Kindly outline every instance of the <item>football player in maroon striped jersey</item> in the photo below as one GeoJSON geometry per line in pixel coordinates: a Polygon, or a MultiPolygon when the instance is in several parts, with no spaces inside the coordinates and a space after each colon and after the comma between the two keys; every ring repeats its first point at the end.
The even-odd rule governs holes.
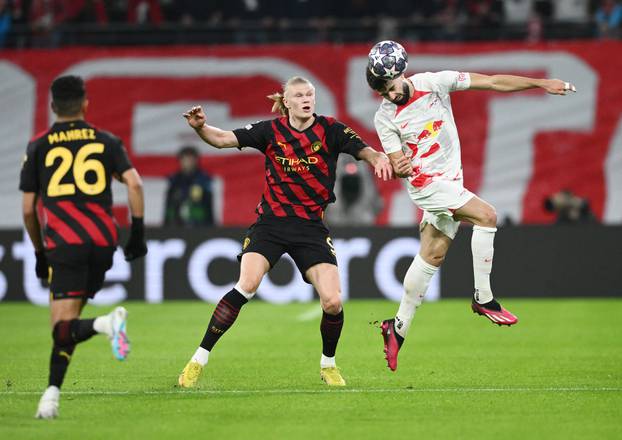
{"type": "Polygon", "coordinates": [[[50,305],[53,345],[48,386],[39,403],[36,417],[48,419],[58,416],[60,391],[71,357],[77,344],[87,340],[99,332],[110,338],[114,357],[124,361],[130,350],[126,332],[127,311],[119,306],[109,314],[92,319],[80,319],[81,312],[88,298],[92,298],[103,284],[106,271],[111,267],[118,238],[117,226],[111,213],[112,197],[110,186],[113,175],[127,185],[132,222],[130,238],[124,249],[126,260],[132,260],[147,254],[143,230],[143,193],[141,178],[131,164],[120,139],[87,123],[84,118],[88,105],[83,79],[76,76],[64,76],[56,79],[51,86],[52,108],[56,115],[56,121],[49,129],[34,137],[28,145],[20,176],[20,189],[23,193],[23,210],[24,224],[35,249],[37,277],[50,281],[50,305]],[[45,228],[43,237],[37,211],[37,200],[41,200],[45,228]]]}
{"type": "Polygon", "coordinates": [[[343,311],[340,295],[340,285],[335,251],[328,231],[322,220],[327,205],[335,200],[334,189],[337,158],[340,153],[347,153],[358,159],[364,160],[374,167],[376,175],[384,179],[392,178],[392,169],[385,155],[368,146],[352,129],[333,118],[315,114],[315,89],[309,81],[301,77],[292,77],[284,86],[283,92],[268,97],[274,100],[273,111],[280,113],[278,118],[261,121],[230,132],[208,125],[206,115],[200,106],[194,107],[184,114],[189,124],[205,142],[217,148],[255,148],[265,155],[266,181],[262,197],[256,208],[257,220],[248,230],[239,258],[241,262],[240,278],[234,288],[223,297],[217,305],[200,346],[187,364],[179,378],[181,387],[195,387],[215,343],[233,324],[241,308],[255,293],[263,277],[276,263],[284,253],[288,253],[293,259],[305,281],[312,284],[319,294],[323,314],[320,327],[323,344],[320,366],[320,376],[329,386],[344,386],[345,382],[335,362],[335,354],[343,323],[343,311]]]}

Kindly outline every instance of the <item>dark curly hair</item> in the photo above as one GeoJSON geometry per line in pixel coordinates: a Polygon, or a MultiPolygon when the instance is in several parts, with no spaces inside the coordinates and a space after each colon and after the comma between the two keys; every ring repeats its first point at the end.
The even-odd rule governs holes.
{"type": "Polygon", "coordinates": [[[80,113],[81,107],[86,95],[84,80],[80,76],[68,75],[56,78],[53,82],[50,88],[55,112],[60,116],[72,116],[80,113]]]}
{"type": "Polygon", "coordinates": [[[378,92],[382,92],[386,89],[387,83],[389,80],[381,77],[375,76],[367,66],[366,68],[366,79],[368,84],[370,88],[378,92]]]}

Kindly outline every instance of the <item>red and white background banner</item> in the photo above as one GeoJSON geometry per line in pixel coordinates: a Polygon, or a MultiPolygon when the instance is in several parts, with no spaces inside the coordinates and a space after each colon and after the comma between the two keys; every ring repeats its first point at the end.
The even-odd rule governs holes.
{"type": "MultiPolygon", "coordinates": [[[[364,76],[368,45],[278,45],[237,47],[222,46],[113,49],[78,48],[49,51],[7,51],[0,53],[0,204],[3,210],[0,227],[21,226],[21,198],[17,190],[21,160],[28,140],[51,123],[48,88],[55,76],[77,73],[86,79],[90,105],[87,120],[122,137],[146,185],[147,223],[158,226],[163,216],[166,177],[177,170],[175,155],[180,145],[195,144],[201,151],[203,168],[218,179],[217,218],[225,225],[250,225],[263,187],[263,156],[249,151],[220,151],[201,143],[180,114],[191,105],[201,104],[206,108],[210,124],[229,130],[260,119],[272,118],[267,95],[279,89],[284,81],[295,74],[307,77],[316,85],[317,113],[335,116],[352,127],[373,146],[380,149],[372,118],[380,100],[367,87],[364,76]]],[[[597,217],[607,224],[622,224],[622,84],[620,80],[622,43],[597,41],[538,45],[509,44],[420,44],[407,46],[410,72],[443,70],[447,69],[485,73],[504,73],[565,79],[576,85],[578,93],[565,97],[551,96],[537,90],[513,94],[476,91],[457,92],[452,95],[453,110],[460,134],[466,186],[494,205],[500,218],[522,223],[552,223],[553,217],[543,209],[543,199],[564,187],[589,200],[597,217]]],[[[376,183],[384,203],[376,224],[407,225],[415,223],[418,214],[398,182],[376,183]]],[[[123,204],[125,195],[121,188],[115,188],[116,203],[123,204]]]]}

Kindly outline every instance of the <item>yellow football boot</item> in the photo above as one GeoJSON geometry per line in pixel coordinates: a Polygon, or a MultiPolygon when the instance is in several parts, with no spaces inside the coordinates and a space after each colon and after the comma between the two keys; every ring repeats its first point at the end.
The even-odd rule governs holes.
{"type": "Polygon", "coordinates": [[[321,368],[320,375],[321,379],[329,386],[346,386],[346,382],[341,375],[340,370],[336,367],[328,367],[324,368],[321,368]]]}
{"type": "Polygon", "coordinates": [[[185,388],[193,388],[195,387],[202,372],[203,366],[197,362],[190,360],[187,364],[180,375],[178,379],[178,383],[180,387],[185,388]]]}

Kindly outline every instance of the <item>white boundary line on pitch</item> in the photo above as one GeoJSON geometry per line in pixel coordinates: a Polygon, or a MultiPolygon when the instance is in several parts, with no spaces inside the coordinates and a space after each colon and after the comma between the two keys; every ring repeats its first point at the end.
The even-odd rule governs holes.
{"type": "Polygon", "coordinates": [[[314,305],[313,307],[302,313],[297,316],[295,320],[305,322],[307,321],[311,321],[321,317],[322,315],[322,309],[319,305],[314,305]]]}
{"type": "MultiPolygon", "coordinates": [[[[511,392],[536,393],[540,392],[549,393],[576,392],[622,392],[622,388],[618,387],[584,388],[576,387],[522,388],[517,388],[403,388],[369,389],[323,389],[319,390],[307,389],[276,389],[254,390],[167,390],[157,391],[153,390],[137,391],[63,391],[62,395],[120,395],[182,395],[187,394],[224,395],[247,394],[269,394],[273,395],[288,394],[313,394],[336,393],[370,394],[393,393],[498,393],[511,392]]],[[[40,391],[0,391],[0,396],[21,395],[41,395],[40,391]]]]}

